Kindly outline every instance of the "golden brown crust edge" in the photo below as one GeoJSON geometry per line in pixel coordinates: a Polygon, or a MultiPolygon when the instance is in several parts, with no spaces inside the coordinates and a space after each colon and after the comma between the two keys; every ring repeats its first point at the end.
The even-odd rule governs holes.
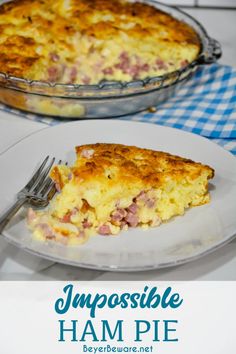
{"type": "Polygon", "coordinates": [[[167,178],[173,178],[177,180],[187,177],[189,181],[194,180],[205,172],[208,180],[214,177],[214,170],[209,166],[194,162],[192,160],[169,154],[169,153],[140,148],[133,146],[128,146],[120,144],[109,144],[99,143],[94,144],[84,145],[76,147],[77,161],[73,168],[73,174],[85,179],[98,178],[102,176],[107,176],[108,170],[113,176],[114,183],[120,182],[129,183],[140,181],[144,184],[153,187],[161,185],[167,178]]]}

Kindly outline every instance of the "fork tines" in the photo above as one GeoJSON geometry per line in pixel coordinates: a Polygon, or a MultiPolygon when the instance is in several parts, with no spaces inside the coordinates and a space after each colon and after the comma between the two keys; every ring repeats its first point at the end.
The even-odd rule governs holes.
{"type": "MultiPolygon", "coordinates": [[[[56,159],[55,157],[51,158],[47,156],[34,174],[30,180],[22,190],[19,194],[27,195],[28,198],[34,200],[36,203],[38,198],[39,199],[50,200],[56,192],[56,188],[55,184],[49,176],[49,173],[54,164],[56,159]]],[[[58,160],[58,164],[62,164],[62,160],[58,160]]]]}

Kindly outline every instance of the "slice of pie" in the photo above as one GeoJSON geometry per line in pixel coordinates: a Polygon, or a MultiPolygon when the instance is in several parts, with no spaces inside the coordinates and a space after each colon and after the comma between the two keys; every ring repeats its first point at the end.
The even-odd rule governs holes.
{"type": "Polygon", "coordinates": [[[163,152],[116,144],[103,144],[84,145],[76,147],[77,160],[72,167],[60,165],[54,167],[51,173],[51,177],[55,182],[58,190],[58,194],[51,203],[47,211],[34,212],[31,208],[28,213],[28,223],[36,238],[44,240],[51,239],[67,244],[76,244],[85,242],[89,236],[95,234],[108,235],[116,235],[122,230],[126,230],[131,227],[141,227],[145,228],[157,226],[176,215],[183,215],[187,208],[204,204],[209,202],[210,198],[208,191],[208,180],[214,177],[214,171],[211,167],[180,157],[163,152]]]}

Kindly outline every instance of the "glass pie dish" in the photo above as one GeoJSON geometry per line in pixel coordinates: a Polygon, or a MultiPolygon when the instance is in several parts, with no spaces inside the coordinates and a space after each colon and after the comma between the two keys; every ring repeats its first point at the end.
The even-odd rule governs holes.
{"type": "Polygon", "coordinates": [[[221,48],[218,42],[208,36],[202,25],[189,15],[176,8],[168,6],[152,0],[145,0],[144,3],[151,5],[167,13],[177,19],[191,26],[199,36],[201,44],[201,49],[196,59],[180,69],[161,76],[152,77],[148,77],[143,80],[136,80],[128,82],[114,81],[102,81],[96,85],[88,85],[68,84],[52,83],[40,81],[32,81],[7,75],[6,73],[0,72],[0,101],[9,106],[26,111],[44,115],[68,118],[94,118],[115,117],[133,113],[144,110],[157,105],[171,96],[191,77],[193,73],[199,66],[212,63],[221,57],[221,48]]]}

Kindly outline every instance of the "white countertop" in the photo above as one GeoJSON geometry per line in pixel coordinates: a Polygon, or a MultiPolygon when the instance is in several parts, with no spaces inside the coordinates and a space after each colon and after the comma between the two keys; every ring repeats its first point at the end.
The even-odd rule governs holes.
{"type": "MultiPolygon", "coordinates": [[[[16,248],[16,247],[9,244],[0,236],[0,280],[108,280],[236,280],[236,238],[234,241],[211,254],[191,263],[173,268],[153,271],[133,273],[113,273],[82,269],[53,263],[49,261],[38,258],[16,248]]],[[[235,24],[236,22],[236,10],[227,10],[187,9],[186,11],[198,19],[206,28],[210,36],[220,41],[223,51],[223,55],[221,63],[236,66],[235,24]]],[[[44,128],[46,125],[25,119],[12,114],[5,113],[0,111],[0,153],[4,152],[10,146],[30,133],[44,128]]]]}

